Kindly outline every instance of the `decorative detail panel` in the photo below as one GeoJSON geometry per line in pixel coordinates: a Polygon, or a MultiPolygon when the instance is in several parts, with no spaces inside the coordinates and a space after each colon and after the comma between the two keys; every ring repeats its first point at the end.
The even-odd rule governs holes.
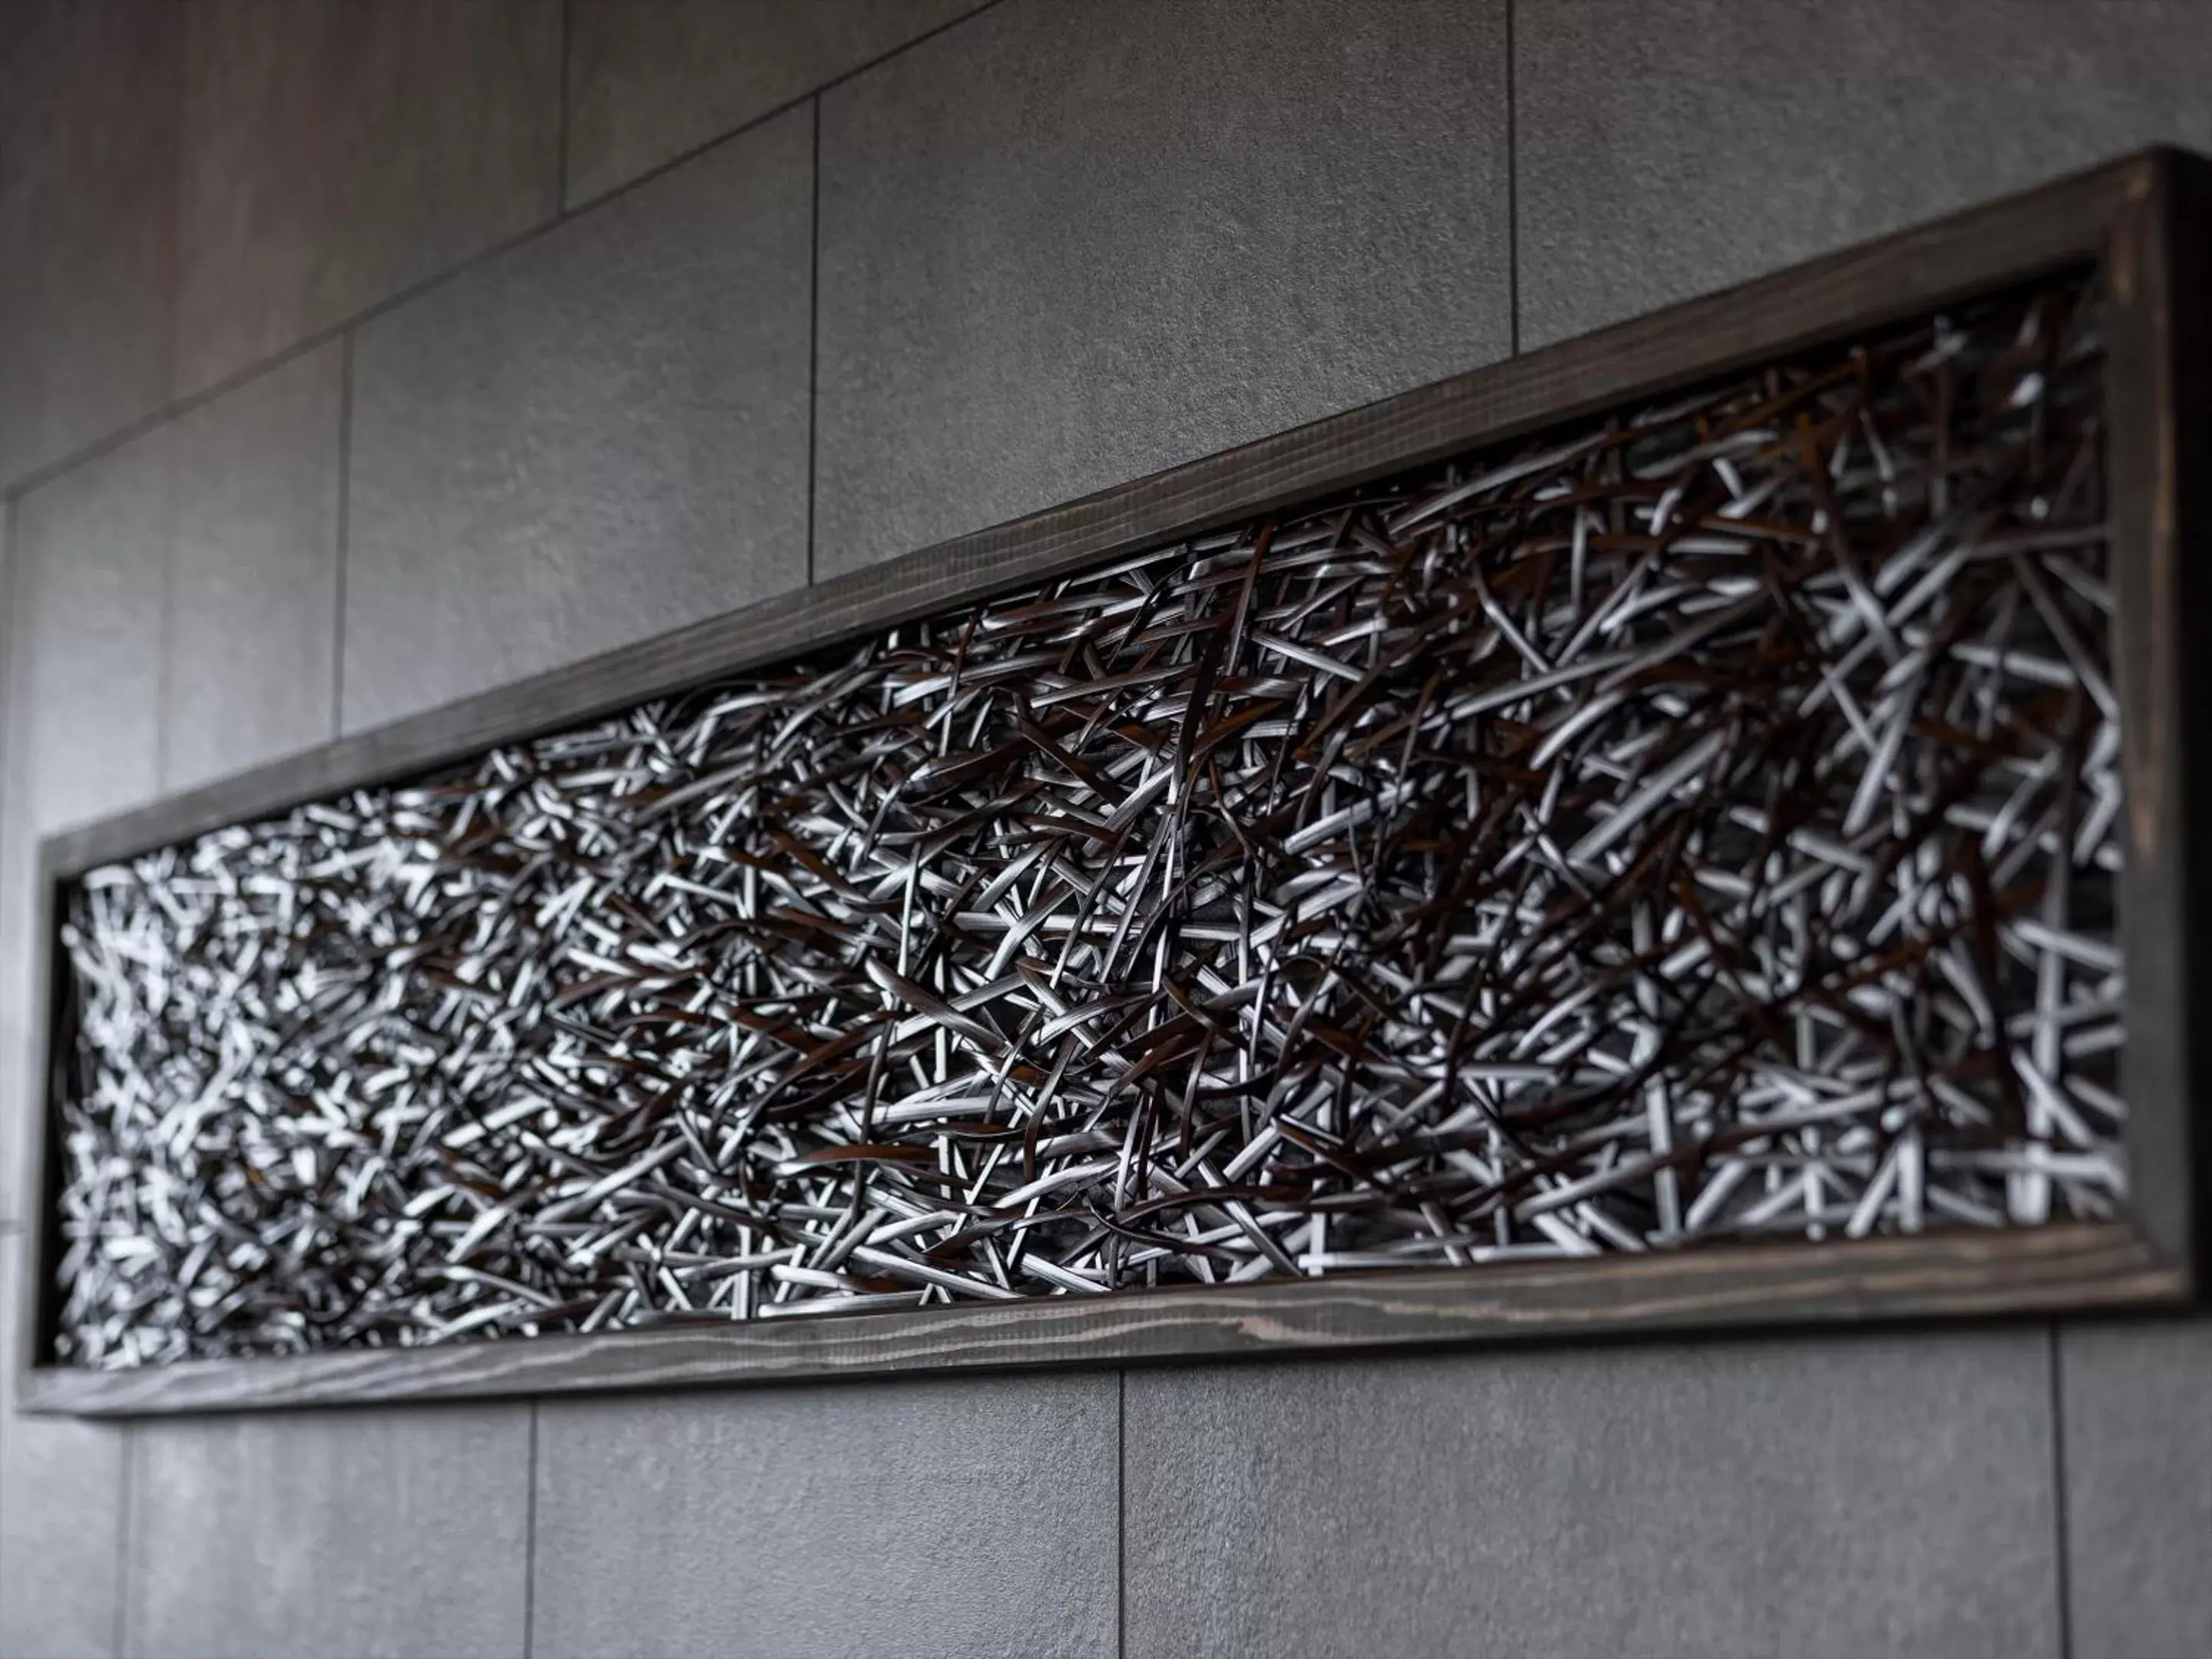
{"type": "Polygon", "coordinates": [[[2122,1201],[2121,723],[2112,672],[2098,306],[2071,279],[1964,307],[1134,556],[1103,568],[491,753],[418,782],[360,790],[88,872],[65,895],[68,1011],[58,1071],[59,1357],[82,1366],[736,1320],[1431,1267],[2111,1218],[2122,1201]]]}

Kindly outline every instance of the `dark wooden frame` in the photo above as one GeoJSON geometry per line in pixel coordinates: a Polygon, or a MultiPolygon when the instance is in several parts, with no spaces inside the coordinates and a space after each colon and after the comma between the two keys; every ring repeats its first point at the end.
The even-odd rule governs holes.
{"type": "Polygon", "coordinates": [[[1462,375],[241,774],[46,841],[40,851],[39,937],[51,939],[58,885],[87,868],[344,788],[410,775],[482,750],[1169,540],[2069,267],[2101,264],[2109,292],[2108,463],[2128,831],[2124,884],[2129,1217],[2115,1223],[1828,1243],[1790,1243],[1652,1255],[953,1306],[844,1318],[646,1329],[95,1371],[27,1363],[51,1351],[53,1156],[34,1143],[19,1399],[28,1410],[110,1415],[1396,1346],[1463,1340],[2180,1304],[2194,1298],[2204,1255],[2206,1176],[2197,1098],[2212,1036],[2197,990],[2212,887],[2182,851],[2211,822],[2195,731],[2212,670],[2199,623],[2209,615],[2200,540],[2212,522],[2212,319],[2205,314],[2212,162],[2155,150],[1701,300],[1462,375]]]}

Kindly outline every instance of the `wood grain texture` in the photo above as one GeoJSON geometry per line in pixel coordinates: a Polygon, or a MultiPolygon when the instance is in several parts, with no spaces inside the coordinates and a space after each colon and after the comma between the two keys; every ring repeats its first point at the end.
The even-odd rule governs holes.
{"type": "Polygon", "coordinates": [[[2212,1061],[2212,1029],[2203,1018],[2203,944],[2212,924],[2212,893],[2189,848],[2201,843],[2209,811],[2202,736],[2212,714],[2212,667],[2200,645],[2212,596],[2200,544],[2212,517],[2212,398],[2203,368],[2212,332],[2201,301],[2208,273],[2207,206],[2212,200],[2212,170],[2199,158],[2166,153],[2128,186],[2116,210],[2107,258],[2109,384],[2127,394],[2112,398],[2106,442],[2115,611],[2114,662],[2128,733],[2123,767],[2129,805],[2124,902],[2125,969],[2131,989],[2122,1086],[2136,1109],[2125,1139],[2132,1209],[2148,1237],[2192,1274],[2201,1274],[2203,1241],[2194,1236],[2204,1180],[2200,1083],[2212,1061]]]}
{"type": "Polygon", "coordinates": [[[939,1309],[813,1321],[688,1327],[400,1351],[365,1351],[235,1361],[198,1361],[122,1372],[38,1370],[22,1385],[25,1409],[101,1416],[751,1382],[906,1372],[1114,1364],[1596,1334],[1654,1334],[1733,1326],[1749,1319],[1782,1324],[2089,1309],[2171,1300],[2179,1283],[2124,1224],[2080,1224],[1998,1234],[1949,1234],[1836,1246],[1808,1243],[1579,1262],[1386,1275],[939,1309]]]}

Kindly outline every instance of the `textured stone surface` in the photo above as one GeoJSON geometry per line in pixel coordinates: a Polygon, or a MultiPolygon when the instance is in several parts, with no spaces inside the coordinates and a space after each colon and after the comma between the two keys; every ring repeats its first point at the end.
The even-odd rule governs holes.
{"type": "Polygon", "coordinates": [[[1127,1654],[1430,1655],[1442,1652],[1676,1655],[2056,1655],[2057,1599],[2047,1338],[2033,1330],[1596,1348],[1129,1373],[1126,1389],[1127,1654]]]}
{"type": "Polygon", "coordinates": [[[572,204],[585,201],[749,122],[977,7],[974,0],[570,0],[566,198],[572,204]]]}
{"type": "Polygon", "coordinates": [[[161,408],[169,390],[182,9],[132,0],[10,0],[0,8],[0,484],[58,460],[161,408]]]}
{"type": "Polygon", "coordinates": [[[118,1532],[126,1427],[16,1415],[15,1396],[21,1239],[0,1235],[0,1659],[103,1659],[115,1651],[118,1591],[118,1532]]]}
{"type": "Polygon", "coordinates": [[[343,343],[331,341],[197,408],[177,422],[167,691],[163,700],[165,788],[182,788],[310,744],[331,735],[333,718],[343,343]]]}
{"type": "Polygon", "coordinates": [[[1496,358],[1509,349],[1503,0],[1412,0],[1350,9],[1320,0],[1200,0],[1173,6],[1101,7],[1069,0],[1024,0],[985,12],[830,91],[823,99],[816,570],[833,574],[1496,358]]]}
{"type": "Polygon", "coordinates": [[[811,121],[805,109],[792,112],[374,320],[357,338],[343,659],[343,719],[349,728],[368,725],[674,627],[805,580],[811,121]]]}
{"type": "Polygon", "coordinates": [[[138,803],[155,793],[159,779],[160,710],[173,434],[165,427],[38,489],[16,502],[10,535],[6,626],[8,653],[4,799],[0,799],[0,1170],[7,1173],[0,1207],[28,1209],[21,1131],[34,1103],[33,1038],[41,1018],[27,994],[40,941],[32,926],[37,839],[45,833],[138,803]]]}
{"type": "Polygon", "coordinates": [[[158,788],[161,687],[174,432],[164,427],[33,490],[17,503],[12,551],[16,562],[9,622],[19,647],[14,720],[21,734],[25,799],[37,834],[107,814],[149,797],[158,788]]]}
{"type": "Polygon", "coordinates": [[[146,1422],[135,1429],[127,1557],[131,1582],[127,1647],[147,1659],[294,1659],[297,1655],[518,1656],[525,1651],[531,1428],[526,1403],[146,1422]]]}
{"type": "MultiPolygon", "coordinates": [[[[37,942],[30,926],[35,835],[46,827],[121,806],[153,791],[157,764],[157,695],[161,651],[161,574],[168,521],[168,441],[155,434],[39,490],[18,504],[7,550],[7,786],[0,817],[0,1161],[6,1204],[17,1206],[27,1182],[20,1163],[24,1122],[37,1097],[30,1042],[36,1016],[26,991],[37,942]]],[[[9,1659],[62,1659],[112,1652],[118,1594],[118,1533],[125,1429],[15,1415],[20,1233],[0,1241],[0,1654],[9,1659]]]]}
{"type": "Polygon", "coordinates": [[[540,1659],[624,1653],[678,1659],[684,1656],[945,1655],[972,1659],[1111,1655],[1115,1650],[1116,1381],[1113,1375],[1031,1375],[994,1379],[927,1380],[544,1405],[540,1422],[533,1652],[540,1659]]]}
{"type": "Polygon", "coordinates": [[[2073,1325],[2059,1335],[2074,1659],[2133,1659],[2139,1656],[2212,1654],[2212,1324],[2201,1319],[2167,1323],[2073,1325]]]}
{"type": "Polygon", "coordinates": [[[1516,15],[1519,288],[1523,347],[1556,340],[2069,172],[2157,140],[2212,145],[2212,106],[2202,91],[2212,70],[2212,9],[2193,0],[1952,0],[1921,6],[1882,0],[1776,0],[1750,7],[1720,0],[1645,0],[1630,19],[1615,0],[1548,0],[1516,15]]]}
{"type": "Polygon", "coordinates": [[[561,7],[537,0],[201,0],[189,9],[179,215],[176,380],[179,393],[192,393],[551,216],[557,204],[561,7]]]}

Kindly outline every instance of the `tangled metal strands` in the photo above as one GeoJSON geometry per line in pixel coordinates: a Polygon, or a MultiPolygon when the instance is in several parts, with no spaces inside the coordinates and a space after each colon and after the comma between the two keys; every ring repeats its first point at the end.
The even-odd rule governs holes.
{"type": "Polygon", "coordinates": [[[2118,720],[2109,660],[2095,307],[2081,285],[1996,301],[1367,489],[521,745],[413,785],[365,790],[93,872],[67,901],[72,1016],[61,1072],[63,1358],[91,1366],[708,1319],[757,1319],[1150,1286],[2109,1215],[2119,1196],[2118,720]]]}

